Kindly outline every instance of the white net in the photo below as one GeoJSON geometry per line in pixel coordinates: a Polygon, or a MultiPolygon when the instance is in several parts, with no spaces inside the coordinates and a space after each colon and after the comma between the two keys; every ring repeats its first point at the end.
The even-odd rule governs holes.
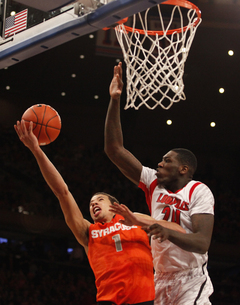
{"type": "Polygon", "coordinates": [[[132,28],[121,24],[114,28],[119,43],[122,49],[125,63],[126,63],[126,72],[127,84],[126,88],[127,94],[127,100],[125,109],[132,108],[137,109],[143,105],[150,109],[155,109],[159,104],[163,109],[168,109],[175,103],[186,99],[184,92],[184,84],[183,79],[185,62],[188,56],[189,51],[196,32],[197,28],[201,21],[200,19],[196,22],[197,18],[196,9],[186,9],[179,6],[171,6],[171,12],[167,21],[165,15],[163,19],[160,4],[156,6],[158,16],[154,16],[154,21],[161,29],[156,32],[149,29],[149,20],[148,16],[150,9],[143,13],[139,13],[133,16],[132,21],[132,28]],[[175,31],[176,21],[180,28],[175,31]],[[138,30],[135,25],[138,24],[138,28],[143,28],[138,30]]]}

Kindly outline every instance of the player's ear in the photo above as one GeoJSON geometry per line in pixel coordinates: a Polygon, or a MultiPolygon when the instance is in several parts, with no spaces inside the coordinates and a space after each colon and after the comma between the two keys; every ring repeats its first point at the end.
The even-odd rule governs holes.
{"type": "Polygon", "coordinates": [[[180,174],[184,175],[184,174],[188,173],[189,169],[190,168],[186,165],[181,165],[180,168],[180,174]]]}

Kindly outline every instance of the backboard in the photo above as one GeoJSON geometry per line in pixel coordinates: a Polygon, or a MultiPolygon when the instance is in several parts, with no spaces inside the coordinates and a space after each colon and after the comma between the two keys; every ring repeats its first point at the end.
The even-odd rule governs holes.
{"type": "Polygon", "coordinates": [[[0,37],[0,69],[13,65],[26,59],[76,38],[93,32],[112,25],[126,17],[145,10],[153,6],[166,0],[80,0],[76,1],[62,0],[1,0],[0,13],[1,18],[0,37]],[[15,15],[11,16],[14,11],[15,15]]]}

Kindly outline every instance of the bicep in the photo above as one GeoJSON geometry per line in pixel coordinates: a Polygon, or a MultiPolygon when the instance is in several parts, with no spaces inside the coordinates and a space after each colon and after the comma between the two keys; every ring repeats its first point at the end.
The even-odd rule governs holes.
{"type": "Polygon", "coordinates": [[[195,214],[191,216],[192,223],[192,227],[193,233],[199,233],[205,241],[207,245],[207,249],[210,245],[213,230],[214,220],[214,215],[210,214],[195,214]]]}
{"type": "Polygon", "coordinates": [[[69,224],[69,227],[77,240],[84,248],[87,254],[88,243],[89,239],[89,228],[91,224],[88,220],[84,219],[79,221],[77,221],[72,225],[70,226],[69,224]]]}

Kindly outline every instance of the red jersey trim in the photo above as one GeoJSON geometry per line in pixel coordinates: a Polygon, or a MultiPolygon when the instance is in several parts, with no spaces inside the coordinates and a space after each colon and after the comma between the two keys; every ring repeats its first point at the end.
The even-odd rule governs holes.
{"type": "Polygon", "coordinates": [[[198,185],[202,183],[200,182],[196,182],[191,188],[189,192],[189,200],[190,202],[193,192],[198,185]]]}
{"type": "Polygon", "coordinates": [[[151,207],[152,195],[157,185],[157,179],[155,179],[150,185],[149,190],[144,183],[140,182],[139,184],[139,188],[140,188],[144,191],[146,199],[146,201],[151,215],[151,207]]]}

